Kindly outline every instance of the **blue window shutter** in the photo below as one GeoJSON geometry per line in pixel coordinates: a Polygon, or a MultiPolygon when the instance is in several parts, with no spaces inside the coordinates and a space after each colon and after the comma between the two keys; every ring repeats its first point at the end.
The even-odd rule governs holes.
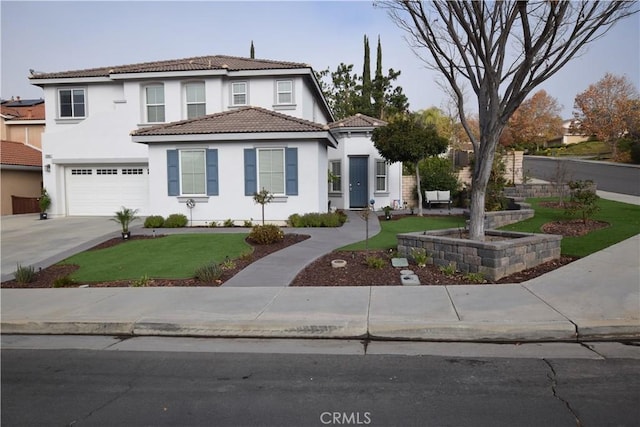
{"type": "Polygon", "coordinates": [[[206,149],[206,163],[207,185],[207,195],[214,196],[219,195],[218,165],[218,149],[206,149]]]}
{"type": "Polygon", "coordinates": [[[286,177],[286,195],[298,195],[298,163],[297,148],[286,148],[285,151],[286,177]]]}
{"type": "Polygon", "coordinates": [[[244,168],[245,190],[245,196],[253,196],[257,191],[257,172],[256,149],[244,149],[244,168]]]}
{"type": "Polygon", "coordinates": [[[178,196],[180,192],[179,171],[179,155],[178,150],[167,150],[167,170],[168,192],[168,196],[178,196]]]}

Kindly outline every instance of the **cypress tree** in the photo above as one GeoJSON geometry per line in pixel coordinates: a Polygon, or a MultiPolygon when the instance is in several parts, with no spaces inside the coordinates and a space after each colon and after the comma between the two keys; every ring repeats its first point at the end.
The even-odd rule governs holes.
{"type": "Polygon", "coordinates": [[[373,111],[376,118],[382,119],[383,114],[384,100],[384,88],[385,84],[384,79],[382,68],[382,51],[380,39],[380,36],[378,36],[377,55],[377,59],[375,75],[373,82],[372,95],[374,104],[373,105],[373,111]]]}
{"type": "Polygon", "coordinates": [[[370,65],[370,50],[369,45],[368,38],[365,34],[364,39],[364,61],[362,79],[362,85],[361,106],[360,104],[361,113],[368,115],[372,115],[371,101],[372,91],[372,87],[370,65]]]}
{"type": "Polygon", "coordinates": [[[253,59],[255,58],[255,51],[254,47],[253,40],[251,41],[250,52],[250,58],[253,59]]]}

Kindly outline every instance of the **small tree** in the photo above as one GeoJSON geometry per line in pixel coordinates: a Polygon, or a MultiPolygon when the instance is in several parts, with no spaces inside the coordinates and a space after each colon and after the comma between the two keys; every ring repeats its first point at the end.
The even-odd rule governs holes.
{"type": "Polygon", "coordinates": [[[136,215],[139,209],[133,209],[122,206],[120,211],[116,211],[114,216],[111,220],[120,224],[122,229],[122,235],[123,239],[129,239],[129,225],[134,221],[138,219],[136,215]]]}
{"type": "Polygon", "coordinates": [[[418,163],[423,159],[443,153],[447,147],[447,140],[439,135],[435,127],[431,124],[426,124],[414,114],[409,114],[398,117],[386,126],[377,128],[373,131],[372,138],[374,145],[382,157],[390,162],[408,162],[414,165],[416,176],[418,199],[418,215],[422,217],[422,197],[420,181],[420,174],[418,163]]]}
{"type": "Polygon", "coordinates": [[[569,203],[565,205],[565,213],[572,216],[580,213],[580,215],[584,224],[586,224],[589,217],[596,213],[599,209],[597,202],[599,198],[595,191],[591,180],[583,181],[578,180],[569,182],[569,186],[571,194],[569,203]]]}
{"type": "Polygon", "coordinates": [[[264,214],[264,209],[265,205],[271,202],[274,196],[267,190],[263,188],[260,192],[254,193],[253,198],[255,202],[256,203],[261,205],[262,215],[262,224],[264,227],[265,223],[264,214]]]}

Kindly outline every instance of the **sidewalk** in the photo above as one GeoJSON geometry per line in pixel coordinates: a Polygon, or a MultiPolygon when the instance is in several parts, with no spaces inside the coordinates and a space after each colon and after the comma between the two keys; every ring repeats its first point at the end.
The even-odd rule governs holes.
{"type": "MultiPolygon", "coordinates": [[[[364,238],[364,221],[352,212],[345,228],[331,230],[305,229],[312,237],[302,249],[298,244],[292,249],[263,258],[260,268],[246,270],[245,277],[219,288],[113,288],[1,290],[1,325],[3,334],[78,334],[237,337],[380,339],[387,340],[483,341],[504,342],[537,341],[562,341],[640,338],[640,234],[523,284],[401,287],[287,287],[285,282],[277,282],[296,275],[294,271],[329,250],[364,238]],[[241,286],[250,283],[270,283],[278,286],[241,286]]],[[[370,221],[370,234],[376,234],[377,221],[370,221]]]]}

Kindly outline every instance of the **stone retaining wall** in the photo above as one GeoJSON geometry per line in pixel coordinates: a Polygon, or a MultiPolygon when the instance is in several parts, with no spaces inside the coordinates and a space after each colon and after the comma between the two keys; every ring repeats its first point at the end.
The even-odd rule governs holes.
{"type": "Polygon", "coordinates": [[[480,273],[487,278],[494,281],[509,275],[555,259],[560,258],[560,245],[562,237],[557,235],[523,233],[492,230],[486,230],[487,241],[479,242],[460,237],[461,230],[457,229],[440,230],[401,234],[397,235],[398,243],[398,252],[403,256],[412,259],[412,248],[424,248],[430,257],[430,262],[439,266],[444,266],[454,263],[458,271],[465,273],[480,273]]]}
{"type": "MultiPolygon", "coordinates": [[[[505,187],[504,194],[507,197],[532,198],[541,198],[569,196],[570,192],[568,184],[564,184],[560,185],[548,183],[541,184],[519,184],[512,187],[505,187]]],[[[593,190],[597,191],[597,185],[593,182],[593,190]]]]}

